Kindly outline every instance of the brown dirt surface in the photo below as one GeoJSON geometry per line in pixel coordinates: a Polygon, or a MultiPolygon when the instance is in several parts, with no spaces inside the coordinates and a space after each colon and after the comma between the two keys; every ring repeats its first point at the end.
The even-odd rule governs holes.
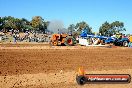
{"type": "Polygon", "coordinates": [[[132,84],[132,83],[126,84],[87,84],[83,86],[79,86],[76,82],[75,77],[77,73],[78,68],[82,66],[84,67],[87,73],[91,73],[96,74],[100,73],[105,74],[105,73],[116,74],[114,73],[120,74],[120,73],[132,75],[132,48],[116,47],[109,48],[103,47],[95,47],[75,46],[58,46],[54,47],[47,44],[1,44],[0,47],[0,88],[52,88],[102,88],[131,88],[132,84]]]}

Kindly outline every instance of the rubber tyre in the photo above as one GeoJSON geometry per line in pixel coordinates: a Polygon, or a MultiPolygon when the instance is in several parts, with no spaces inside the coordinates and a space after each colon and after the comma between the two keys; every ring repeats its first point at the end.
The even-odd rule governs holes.
{"type": "Polygon", "coordinates": [[[123,41],[123,46],[126,47],[127,47],[129,43],[127,42],[129,41],[123,41]]]}
{"type": "Polygon", "coordinates": [[[67,46],[73,46],[75,43],[75,39],[71,36],[67,36],[69,37],[66,37],[64,44],[67,46]],[[72,44],[68,43],[70,39],[71,43],[72,44]]]}
{"type": "Polygon", "coordinates": [[[53,46],[58,46],[58,41],[50,41],[50,45],[53,46]]]}
{"type": "Polygon", "coordinates": [[[54,41],[53,44],[54,46],[58,46],[58,41],[54,41]]]}

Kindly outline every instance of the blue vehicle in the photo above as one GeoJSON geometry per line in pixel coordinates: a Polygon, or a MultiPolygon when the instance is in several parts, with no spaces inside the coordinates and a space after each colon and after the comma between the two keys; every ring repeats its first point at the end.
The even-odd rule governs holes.
{"type": "Polygon", "coordinates": [[[105,41],[106,44],[114,43],[116,39],[117,38],[112,37],[114,38],[111,37],[108,37],[105,41]]]}
{"type": "Polygon", "coordinates": [[[122,46],[127,47],[128,46],[130,41],[129,40],[129,39],[124,37],[123,39],[122,37],[120,38],[109,37],[96,35],[88,34],[88,33],[86,29],[84,29],[80,35],[82,38],[100,38],[98,39],[103,40],[103,43],[108,44],[112,43],[116,46],[122,46]]]}
{"type": "Polygon", "coordinates": [[[97,35],[91,34],[90,35],[86,29],[83,29],[80,35],[81,37],[85,39],[92,38],[98,38],[103,41],[104,44],[105,42],[105,40],[109,37],[97,35]]]}
{"type": "Polygon", "coordinates": [[[115,46],[122,46],[127,47],[129,43],[130,42],[128,38],[118,38],[120,39],[116,39],[114,43],[115,46]]]}
{"type": "Polygon", "coordinates": [[[91,34],[90,35],[86,29],[83,29],[80,35],[82,38],[90,38],[88,37],[93,38],[100,38],[101,40],[106,39],[109,37],[102,36],[91,34]]]}

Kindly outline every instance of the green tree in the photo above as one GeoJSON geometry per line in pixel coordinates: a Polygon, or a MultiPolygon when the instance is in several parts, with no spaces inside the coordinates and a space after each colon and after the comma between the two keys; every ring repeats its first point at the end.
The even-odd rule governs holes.
{"type": "Polygon", "coordinates": [[[37,30],[45,33],[45,29],[46,30],[49,23],[50,22],[45,22],[43,18],[40,16],[36,16],[32,18],[31,24],[33,28],[37,30]]]}
{"type": "Polygon", "coordinates": [[[70,24],[68,28],[68,32],[72,34],[73,34],[73,33],[75,30],[75,25],[74,24],[70,24]]]}
{"type": "Polygon", "coordinates": [[[127,31],[126,30],[124,27],[124,23],[122,22],[116,21],[111,23],[111,24],[106,21],[106,22],[102,24],[102,25],[99,29],[99,33],[101,33],[101,35],[108,36],[112,36],[113,34],[120,33],[123,31],[127,31]]]}
{"type": "Polygon", "coordinates": [[[3,21],[2,17],[0,17],[0,32],[2,29],[2,25],[3,21]]]}
{"type": "Polygon", "coordinates": [[[45,33],[47,29],[50,22],[48,21],[45,22],[44,20],[43,24],[44,24],[42,28],[43,28],[44,32],[45,33]]]}
{"type": "Polygon", "coordinates": [[[101,33],[101,35],[106,36],[110,35],[109,34],[108,31],[109,31],[111,27],[109,23],[106,21],[106,22],[102,24],[102,25],[99,29],[99,33],[101,33]]]}
{"type": "Polygon", "coordinates": [[[7,16],[4,17],[0,17],[0,31],[2,28],[4,32],[7,32],[11,29],[20,30],[18,31],[22,32],[26,30],[31,30],[35,29],[39,31],[41,31],[45,33],[45,29],[47,29],[47,27],[49,24],[48,20],[46,23],[43,18],[39,16],[36,16],[32,18],[32,21],[28,21],[27,19],[23,18],[21,19],[9,16],[5,17],[7,16]]]}
{"type": "Polygon", "coordinates": [[[21,30],[23,26],[22,24],[22,20],[18,18],[15,18],[10,16],[6,17],[7,16],[3,17],[2,28],[3,28],[5,32],[11,30],[9,29],[21,30]]]}
{"type": "Polygon", "coordinates": [[[126,30],[124,27],[124,23],[122,22],[116,21],[112,23],[111,24],[111,30],[115,35],[115,33],[119,33],[123,31],[127,31],[126,30]]]}
{"type": "Polygon", "coordinates": [[[14,29],[15,27],[15,18],[10,16],[6,17],[7,16],[3,17],[2,28],[3,28],[3,32],[7,32],[11,29],[14,29]]]}
{"type": "Polygon", "coordinates": [[[6,32],[10,30],[11,29],[20,30],[18,31],[23,31],[24,28],[25,30],[28,26],[28,28],[31,27],[30,22],[24,18],[21,19],[12,17],[11,16],[5,17],[7,16],[3,17],[2,16],[1,26],[1,30],[2,28],[4,32],[6,32]]]}
{"type": "Polygon", "coordinates": [[[76,24],[75,29],[76,27],[77,31],[81,32],[84,28],[85,29],[89,32],[87,33],[92,33],[92,29],[86,22],[82,21],[82,22],[76,24]]]}
{"type": "Polygon", "coordinates": [[[22,18],[21,21],[21,30],[22,32],[28,30],[30,30],[30,32],[33,28],[31,24],[31,22],[24,18],[22,18]]]}

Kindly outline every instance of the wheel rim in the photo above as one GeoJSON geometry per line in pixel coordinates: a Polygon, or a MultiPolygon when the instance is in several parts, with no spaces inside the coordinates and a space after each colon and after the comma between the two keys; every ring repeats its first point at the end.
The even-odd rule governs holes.
{"type": "Polygon", "coordinates": [[[124,42],[124,46],[128,46],[128,43],[126,42],[124,42]]]}
{"type": "Polygon", "coordinates": [[[57,41],[53,42],[53,45],[57,46],[57,42],[55,42],[57,41]]]}
{"type": "Polygon", "coordinates": [[[68,44],[72,45],[70,44],[74,43],[72,41],[72,39],[69,39],[67,40],[68,44]]]}

